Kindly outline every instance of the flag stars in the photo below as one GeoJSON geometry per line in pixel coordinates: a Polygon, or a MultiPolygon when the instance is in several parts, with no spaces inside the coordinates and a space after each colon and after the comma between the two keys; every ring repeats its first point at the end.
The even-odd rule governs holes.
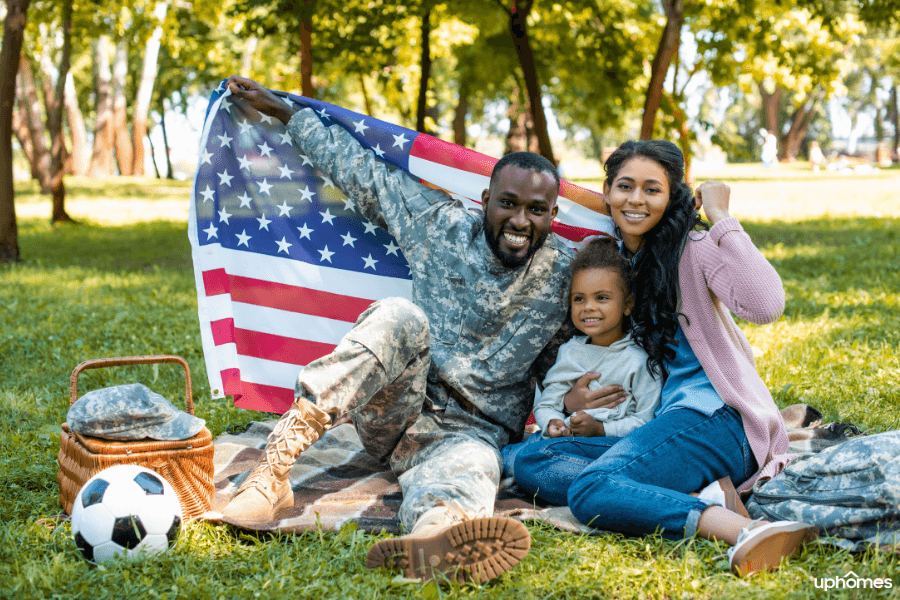
{"type": "Polygon", "coordinates": [[[337,189],[332,180],[328,177],[320,174],[320,176],[323,180],[323,188],[331,187],[337,189]]]}
{"type": "Polygon", "coordinates": [[[278,248],[278,252],[284,252],[289,255],[288,248],[294,244],[292,244],[286,241],[286,237],[283,237],[281,241],[276,241],[278,248]]]}
{"type": "Polygon", "coordinates": [[[345,235],[341,236],[344,242],[343,246],[349,245],[354,248],[354,244],[356,240],[358,239],[353,237],[349,231],[345,235]]]}
{"type": "Polygon", "coordinates": [[[222,135],[215,135],[220,141],[220,147],[222,148],[226,147],[230,147],[230,144],[233,139],[226,132],[222,135]]]}
{"type": "Polygon", "coordinates": [[[399,256],[397,251],[401,248],[395,244],[392,239],[389,244],[385,246],[387,255],[395,255],[399,256]]]}
{"type": "Polygon", "coordinates": [[[290,144],[292,143],[292,139],[289,133],[285,132],[278,134],[279,139],[280,137],[280,142],[282,145],[286,144],[290,144]]]}
{"type": "Polygon", "coordinates": [[[234,176],[229,175],[226,168],[222,173],[216,173],[219,178],[219,185],[226,185],[231,188],[231,180],[234,176]]]}
{"type": "Polygon", "coordinates": [[[380,261],[373,259],[371,253],[370,253],[367,258],[362,258],[365,263],[364,268],[371,268],[374,272],[375,270],[375,264],[380,261]]]}
{"type": "Polygon", "coordinates": [[[230,111],[232,107],[232,103],[226,98],[223,98],[220,107],[221,109],[227,111],[230,115],[230,111]]]}
{"type": "Polygon", "coordinates": [[[223,207],[218,213],[220,220],[221,221],[222,221],[227,225],[229,224],[229,220],[231,216],[233,216],[234,215],[228,213],[226,209],[223,207]]]}
{"type": "Polygon", "coordinates": [[[298,191],[302,194],[301,201],[312,201],[315,194],[308,186],[304,186],[304,188],[298,188],[298,191]]]}
{"type": "Polygon", "coordinates": [[[277,168],[279,169],[281,178],[292,179],[291,175],[296,171],[291,170],[287,164],[277,168]]]}
{"type": "Polygon", "coordinates": [[[354,121],[354,128],[355,132],[360,134],[365,135],[365,130],[369,128],[369,126],[365,124],[364,119],[360,119],[358,122],[354,121]]]}
{"type": "Polygon", "coordinates": [[[257,182],[260,188],[260,194],[268,194],[271,198],[271,194],[270,190],[273,186],[267,183],[267,179],[265,179],[261,182],[257,182]]]}
{"type": "Polygon", "coordinates": [[[238,242],[237,246],[243,245],[249,248],[249,243],[248,243],[252,236],[247,235],[245,229],[241,234],[237,234],[238,242]]]}
{"type": "Polygon", "coordinates": [[[210,160],[213,155],[205,149],[204,149],[201,155],[201,165],[206,164],[210,164],[211,166],[211,160],[210,160]]]}
{"type": "Polygon", "coordinates": [[[329,251],[327,245],[326,245],[323,250],[318,250],[321,256],[320,262],[328,261],[330,263],[332,262],[331,258],[334,254],[334,252],[329,251]]]}
{"type": "Polygon", "coordinates": [[[319,111],[316,111],[319,115],[322,120],[325,120],[330,119],[330,115],[329,115],[324,107],[319,111]]]}
{"type": "Polygon", "coordinates": [[[237,197],[240,201],[240,205],[239,208],[248,207],[249,209],[252,199],[245,191],[244,193],[237,197]]]}
{"type": "Polygon", "coordinates": [[[336,217],[330,213],[330,209],[326,209],[326,212],[322,212],[318,213],[322,216],[323,220],[323,223],[327,222],[332,225],[333,225],[333,219],[336,217]]]}
{"type": "Polygon", "coordinates": [[[272,148],[268,146],[268,144],[264,141],[265,142],[261,145],[257,145],[260,151],[261,155],[267,157],[271,156],[271,154],[272,148]]]}
{"type": "Polygon", "coordinates": [[[271,220],[267,219],[264,213],[262,216],[257,218],[259,222],[259,228],[260,230],[264,229],[268,232],[268,226],[271,222],[271,220]]]}
{"type": "Polygon", "coordinates": [[[349,198],[345,197],[342,201],[344,205],[344,210],[351,212],[356,212],[356,207],[354,201],[349,198]]]}
{"type": "Polygon", "coordinates": [[[398,147],[402,150],[404,149],[404,145],[410,141],[406,139],[404,134],[398,135],[400,136],[393,135],[394,139],[393,147],[398,147]]]}
{"type": "Polygon", "coordinates": [[[208,228],[204,230],[203,230],[207,235],[207,241],[214,237],[217,238],[217,229],[210,221],[210,224],[208,228]]]}
{"type": "Polygon", "coordinates": [[[279,216],[290,216],[290,211],[293,209],[287,203],[285,199],[282,204],[276,206],[279,210],[279,216]]]}
{"type": "Polygon", "coordinates": [[[252,173],[251,166],[251,162],[246,155],[242,157],[238,157],[239,167],[241,169],[247,169],[247,171],[252,173]]]}
{"type": "Polygon", "coordinates": [[[303,161],[302,162],[301,166],[308,165],[313,166],[313,164],[307,156],[303,154],[299,154],[299,158],[303,161]]]}
{"type": "Polygon", "coordinates": [[[372,149],[375,154],[380,158],[383,158],[385,152],[380,148],[380,144],[376,144],[376,146],[372,149]]]}
{"type": "Polygon", "coordinates": [[[205,190],[201,191],[201,195],[203,196],[203,202],[210,201],[214,200],[214,191],[207,185],[205,190]]]}
{"type": "Polygon", "coordinates": [[[294,104],[290,98],[286,96],[282,96],[284,97],[281,97],[282,101],[290,108],[294,108],[294,104]]]}
{"type": "Polygon", "coordinates": [[[306,226],[305,222],[298,230],[300,233],[300,239],[306,238],[311,240],[310,235],[314,230],[306,226]]]}
{"type": "Polygon", "coordinates": [[[261,122],[268,124],[272,124],[276,123],[274,118],[270,116],[265,114],[261,114],[260,119],[261,117],[261,122]]]}
{"type": "Polygon", "coordinates": [[[370,233],[377,236],[377,231],[378,227],[369,221],[365,220],[363,224],[365,228],[365,233],[370,233]]]}
{"type": "Polygon", "coordinates": [[[249,134],[252,130],[253,126],[246,119],[237,123],[240,129],[240,134],[249,134]]]}

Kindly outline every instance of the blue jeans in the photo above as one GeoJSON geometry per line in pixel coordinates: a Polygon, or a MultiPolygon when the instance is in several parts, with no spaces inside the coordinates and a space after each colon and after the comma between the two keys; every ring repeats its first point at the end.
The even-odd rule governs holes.
{"type": "Polygon", "coordinates": [[[688,493],[699,491],[710,483],[728,475],[736,486],[751,477],[758,468],[744,431],[741,416],[735,409],[725,406],[708,417],[700,412],[684,408],[667,411],[623,438],[599,437],[588,438],[576,437],[542,439],[538,433],[524,443],[509,446],[503,450],[504,462],[520,487],[546,501],[558,505],[568,504],[576,518],[593,527],[635,535],[651,534],[658,531],[666,538],[677,539],[695,535],[700,514],[709,505],[688,493]]]}

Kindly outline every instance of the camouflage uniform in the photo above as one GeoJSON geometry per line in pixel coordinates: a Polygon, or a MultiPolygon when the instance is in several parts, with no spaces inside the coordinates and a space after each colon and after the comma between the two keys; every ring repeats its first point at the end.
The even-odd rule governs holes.
{"type": "Polygon", "coordinates": [[[296,391],[329,412],[349,412],[368,452],[381,459],[388,458],[404,492],[401,522],[409,530],[419,516],[440,501],[458,502],[470,516],[491,515],[502,467],[499,450],[522,431],[533,402],[534,386],[554,360],[557,347],[573,332],[565,324],[571,252],[552,234],[524,268],[505,268],[486,244],[481,216],[465,210],[461,204],[377,160],[340,127],[324,127],[312,109],[303,109],[290,120],[287,128],[295,143],[357,205],[363,217],[393,234],[411,268],[413,302],[395,298],[379,301],[364,312],[333,353],[309,364],[299,374],[296,391]]]}

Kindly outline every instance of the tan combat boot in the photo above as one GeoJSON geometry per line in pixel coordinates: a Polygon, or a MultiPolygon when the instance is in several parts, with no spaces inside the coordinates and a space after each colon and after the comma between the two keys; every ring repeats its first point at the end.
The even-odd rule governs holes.
{"type": "Polygon", "coordinates": [[[267,439],[264,458],[248,476],[222,513],[224,517],[247,524],[259,524],[271,522],[279,509],[293,506],[293,496],[288,475],[298,455],[318,440],[331,421],[331,417],[307,399],[297,397],[288,412],[282,416],[267,439]]]}
{"type": "Polygon", "coordinates": [[[367,568],[387,567],[400,570],[409,578],[482,582],[492,579],[509,570],[526,556],[530,548],[530,534],[522,523],[513,519],[497,517],[483,518],[469,518],[459,506],[440,505],[422,514],[409,535],[380,541],[371,547],[367,556],[367,568]]]}

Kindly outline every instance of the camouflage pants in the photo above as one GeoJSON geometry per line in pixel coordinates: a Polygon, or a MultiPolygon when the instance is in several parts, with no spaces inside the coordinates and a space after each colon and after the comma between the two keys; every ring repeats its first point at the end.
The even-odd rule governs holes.
{"type": "Polygon", "coordinates": [[[428,318],[418,306],[402,298],[388,298],[373,304],[360,316],[354,327],[341,341],[332,353],[311,363],[302,370],[297,380],[295,394],[307,398],[327,412],[350,415],[367,453],[380,460],[388,460],[401,485],[404,497],[400,512],[401,523],[408,531],[423,513],[441,502],[456,502],[471,516],[491,516],[502,469],[499,448],[508,442],[508,434],[503,428],[486,420],[471,406],[453,396],[444,384],[427,380],[431,368],[428,318]]]}

